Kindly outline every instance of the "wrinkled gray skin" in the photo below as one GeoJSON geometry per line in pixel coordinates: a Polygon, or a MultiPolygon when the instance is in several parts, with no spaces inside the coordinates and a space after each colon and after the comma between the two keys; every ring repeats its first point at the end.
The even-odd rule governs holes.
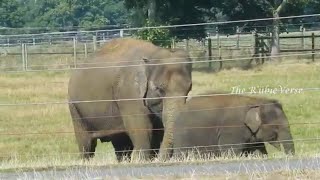
{"type": "Polygon", "coordinates": [[[179,114],[176,123],[176,129],[174,135],[174,155],[185,155],[195,148],[182,148],[185,147],[204,146],[198,148],[196,152],[199,156],[208,155],[220,156],[230,150],[236,155],[246,155],[252,153],[256,150],[263,154],[267,154],[265,147],[263,142],[268,142],[281,151],[281,140],[286,154],[294,154],[295,150],[287,119],[280,103],[275,100],[238,95],[228,95],[226,96],[194,97],[187,101],[185,110],[179,114]]]}
{"type": "Polygon", "coordinates": [[[152,157],[152,131],[153,125],[150,117],[150,113],[156,113],[164,126],[164,133],[160,148],[160,158],[165,160],[173,152],[167,149],[172,148],[174,123],[176,119],[176,114],[185,103],[186,98],[174,98],[161,99],[159,97],[182,96],[186,96],[191,89],[192,82],[191,77],[191,73],[192,67],[191,63],[180,63],[191,61],[186,52],[181,50],[172,51],[158,47],[148,42],[140,40],[127,38],[123,39],[115,39],[111,41],[106,45],[86,64],[78,67],[79,69],[73,71],[69,83],[69,88],[68,90],[70,103],[69,107],[73,122],[76,137],[79,148],[83,158],[86,159],[93,156],[95,151],[97,139],[99,139],[103,142],[112,142],[116,150],[120,151],[129,149],[133,147],[133,153],[117,153],[118,159],[123,155],[131,155],[131,159],[140,158],[144,159],[152,157]],[[142,99],[132,100],[138,98],[145,98],[159,98],[143,100],[142,99]],[[111,101],[109,100],[132,99],[125,101],[111,101]],[[141,150],[141,155],[136,153],[141,150]],[[168,64],[176,62],[180,64],[168,64]]]}
{"type": "MultiPolygon", "coordinates": [[[[134,147],[131,140],[127,134],[128,133],[120,133],[112,136],[112,143],[114,147],[116,157],[119,162],[126,159],[126,158],[130,158],[134,147]]],[[[158,153],[159,153],[159,149],[162,141],[164,132],[163,129],[163,125],[161,121],[161,118],[155,114],[151,113],[148,116],[151,122],[153,131],[152,130],[151,147],[152,151],[150,153],[150,159],[156,158],[158,153]]],[[[108,137],[103,137],[105,138],[100,138],[101,142],[106,142],[110,141],[108,137]]],[[[111,116],[119,116],[120,114],[115,113],[111,116]]]]}

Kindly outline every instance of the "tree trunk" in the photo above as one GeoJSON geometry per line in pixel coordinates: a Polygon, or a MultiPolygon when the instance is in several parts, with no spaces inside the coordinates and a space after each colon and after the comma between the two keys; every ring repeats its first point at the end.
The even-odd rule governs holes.
{"type": "Polygon", "coordinates": [[[151,22],[155,22],[156,16],[156,0],[149,0],[148,3],[148,18],[151,22]]]}
{"type": "Polygon", "coordinates": [[[277,12],[276,11],[273,15],[273,16],[275,19],[273,21],[272,39],[272,41],[271,46],[272,44],[271,50],[271,54],[272,58],[270,59],[274,60],[278,60],[276,59],[280,60],[278,56],[280,55],[280,49],[279,32],[279,13],[277,12]]]}
{"type": "Polygon", "coordinates": [[[287,0],[283,0],[276,10],[273,13],[273,19],[274,17],[273,24],[272,37],[271,50],[271,54],[272,58],[270,59],[274,60],[278,59],[280,62],[281,58],[277,56],[281,55],[280,54],[280,43],[279,34],[280,34],[279,30],[279,26],[280,22],[279,15],[282,9],[283,9],[287,2],[287,0]]]}

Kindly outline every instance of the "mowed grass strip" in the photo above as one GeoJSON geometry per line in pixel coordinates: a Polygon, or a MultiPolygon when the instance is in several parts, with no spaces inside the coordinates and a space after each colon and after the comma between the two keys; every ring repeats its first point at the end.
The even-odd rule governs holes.
{"type": "MultiPolygon", "coordinates": [[[[43,159],[44,162],[59,157],[59,159],[74,160],[78,159],[78,149],[75,141],[71,119],[67,104],[48,104],[46,105],[6,106],[0,106],[0,162],[4,163],[11,161],[25,163],[35,159],[43,159]]],[[[314,64],[285,64],[266,65],[250,70],[238,70],[236,69],[224,70],[218,73],[193,72],[193,86],[192,95],[212,90],[223,91],[231,93],[234,86],[244,89],[248,92],[253,87],[262,87],[277,88],[281,87],[294,88],[320,88],[320,65],[316,63],[314,64]]],[[[29,72],[25,73],[14,73],[0,74],[0,104],[46,102],[60,102],[67,101],[67,91],[69,76],[68,72],[29,72]]],[[[295,140],[296,150],[298,155],[318,153],[320,149],[320,140],[303,140],[318,138],[320,134],[320,117],[319,113],[320,105],[320,91],[315,90],[313,91],[303,91],[300,93],[280,93],[274,94],[266,93],[253,95],[264,97],[268,97],[277,99],[282,103],[287,116],[291,125],[291,129],[295,140]]],[[[103,159],[102,157],[111,157],[114,159],[113,149],[111,143],[98,143],[96,160],[103,159]]],[[[279,153],[271,147],[267,148],[272,152],[279,153]]]]}

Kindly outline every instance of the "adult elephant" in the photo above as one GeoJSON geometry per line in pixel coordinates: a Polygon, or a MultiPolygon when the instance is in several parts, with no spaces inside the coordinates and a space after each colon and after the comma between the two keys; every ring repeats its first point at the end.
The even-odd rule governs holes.
{"type": "Polygon", "coordinates": [[[214,95],[208,97],[202,96],[198,97],[194,97],[187,101],[185,109],[177,117],[176,125],[177,129],[174,134],[174,154],[180,156],[182,152],[188,154],[189,151],[196,150],[202,155],[213,155],[218,156],[231,150],[237,155],[240,155],[254,152],[256,150],[263,154],[267,154],[264,143],[266,141],[281,151],[281,143],[285,152],[294,154],[295,150],[287,118],[280,103],[277,100],[233,94],[229,95],[219,95],[216,93],[209,93],[214,95]]]}
{"type": "Polygon", "coordinates": [[[83,158],[87,159],[94,155],[97,139],[105,142],[110,140],[118,151],[124,150],[131,145],[126,146],[129,141],[133,144],[134,150],[131,158],[135,158],[138,151],[142,151],[139,157],[145,158],[149,158],[152,138],[152,123],[150,120],[150,113],[157,114],[162,121],[164,128],[163,140],[160,147],[160,158],[165,159],[170,155],[173,142],[173,136],[174,122],[176,119],[176,114],[185,103],[186,99],[185,97],[191,89],[192,83],[191,75],[192,67],[191,60],[185,51],[181,50],[171,50],[158,47],[149,42],[130,38],[112,40],[107,44],[92,58],[72,72],[69,84],[69,107],[73,122],[77,142],[83,158]]]}

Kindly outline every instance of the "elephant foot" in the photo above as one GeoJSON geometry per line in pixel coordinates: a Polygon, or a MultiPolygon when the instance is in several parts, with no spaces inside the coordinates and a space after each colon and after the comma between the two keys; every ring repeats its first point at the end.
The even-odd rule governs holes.
{"type": "Polygon", "coordinates": [[[173,151],[172,150],[164,149],[160,149],[160,154],[159,152],[158,159],[161,161],[166,161],[170,159],[172,154],[173,154],[173,151]]]}
{"type": "Polygon", "coordinates": [[[86,138],[82,138],[82,141],[78,141],[79,149],[81,153],[81,159],[88,161],[89,160],[95,156],[95,149],[97,145],[97,140],[95,139],[91,139],[87,137],[86,138]]]}
{"type": "Polygon", "coordinates": [[[94,152],[84,152],[83,154],[82,152],[81,159],[84,161],[88,161],[94,157],[94,152]]]}
{"type": "Polygon", "coordinates": [[[131,155],[131,162],[133,162],[137,163],[145,161],[149,159],[149,153],[145,151],[141,150],[133,150],[132,154],[131,155]]]}

